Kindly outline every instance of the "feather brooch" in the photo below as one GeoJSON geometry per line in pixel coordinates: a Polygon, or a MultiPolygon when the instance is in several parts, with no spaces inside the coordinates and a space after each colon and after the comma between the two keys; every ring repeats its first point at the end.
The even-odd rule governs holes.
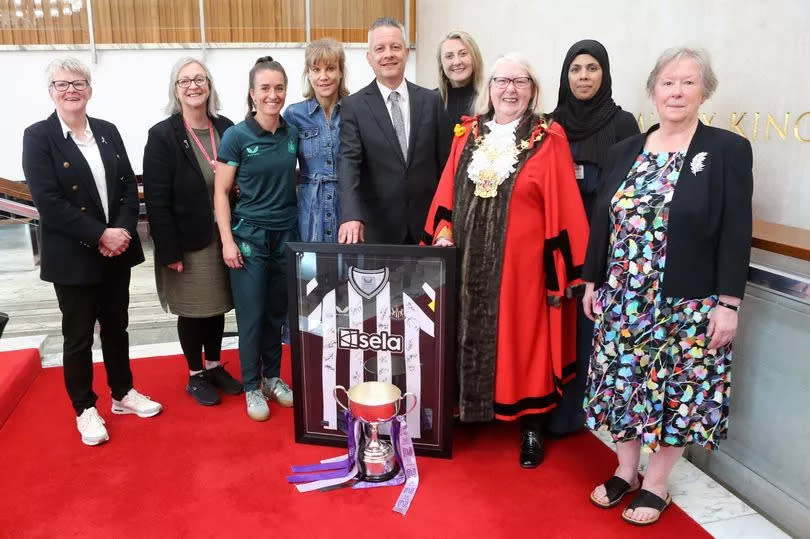
{"type": "Polygon", "coordinates": [[[696,175],[700,172],[704,170],[704,162],[709,153],[704,151],[699,153],[694,156],[690,163],[690,168],[693,175],[696,175]]]}

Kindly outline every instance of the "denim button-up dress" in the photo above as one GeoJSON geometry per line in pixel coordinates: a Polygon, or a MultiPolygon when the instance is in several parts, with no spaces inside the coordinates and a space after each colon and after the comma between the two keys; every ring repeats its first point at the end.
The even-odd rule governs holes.
{"type": "Polygon", "coordinates": [[[298,224],[301,241],[318,242],[336,242],[339,222],[338,210],[337,161],[339,155],[340,103],[335,105],[328,123],[324,112],[315,97],[289,106],[284,114],[285,120],[299,129],[299,141],[297,153],[300,172],[298,191],[298,224]]]}

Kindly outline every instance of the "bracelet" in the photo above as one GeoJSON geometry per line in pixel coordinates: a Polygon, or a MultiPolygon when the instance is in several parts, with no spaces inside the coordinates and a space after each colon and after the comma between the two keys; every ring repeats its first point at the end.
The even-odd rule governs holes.
{"type": "Polygon", "coordinates": [[[739,305],[735,305],[731,304],[718,300],[717,304],[728,309],[732,310],[736,312],[739,310],[739,305]]]}

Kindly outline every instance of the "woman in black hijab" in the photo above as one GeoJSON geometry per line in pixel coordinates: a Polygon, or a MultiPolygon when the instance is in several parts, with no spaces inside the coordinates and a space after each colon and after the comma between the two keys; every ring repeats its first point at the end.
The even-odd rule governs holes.
{"type": "MultiPolygon", "coordinates": [[[[568,138],[575,165],[575,174],[585,210],[590,222],[594,199],[601,183],[600,173],[609,148],[614,144],[626,138],[639,133],[638,125],[631,113],[622,110],[612,99],[612,82],[610,72],[608,53],[602,44],[594,40],[583,40],[576,43],[568,50],[562,67],[558,103],[553,113],[554,119],[562,125],[568,138]]],[[[577,337],[577,377],[565,387],[561,402],[551,413],[549,428],[553,434],[562,435],[584,428],[583,401],[592,343],[593,322],[583,315],[581,303],[578,308],[577,337]]]]}

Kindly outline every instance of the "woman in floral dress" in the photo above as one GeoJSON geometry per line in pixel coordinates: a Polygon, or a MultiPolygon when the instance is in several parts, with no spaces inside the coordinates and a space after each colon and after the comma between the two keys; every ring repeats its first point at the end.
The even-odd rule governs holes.
{"type": "Polygon", "coordinates": [[[726,435],[730,384],[731,342],[737,329],[737,312],[745,290],[751,233],[752,155],[749,141],[725,130],[704,126],[698,119],[698,108],[715,90],[717,82],[705,52],[681,48],[667,50],[659,59],[646,84],[660,118],[660,124],[611,148],[604,183],[597,200],[583,276],[587,284],[583,309],[596,322],[588,385],[584,403],[588,428],[609,431],[617,445],[619,465],[613,477],[596,487],[589,497],[599,507],[614,507],[627,492],[642,489],[621,516],[631,523],[644,525],[656,522],[671,500],[667,487],[669,474],[687,444],[694,443],[713,450],[726,435]],[[639,485],[637,473],[640,449],[652,453],[643,483],[639,485]]]}

